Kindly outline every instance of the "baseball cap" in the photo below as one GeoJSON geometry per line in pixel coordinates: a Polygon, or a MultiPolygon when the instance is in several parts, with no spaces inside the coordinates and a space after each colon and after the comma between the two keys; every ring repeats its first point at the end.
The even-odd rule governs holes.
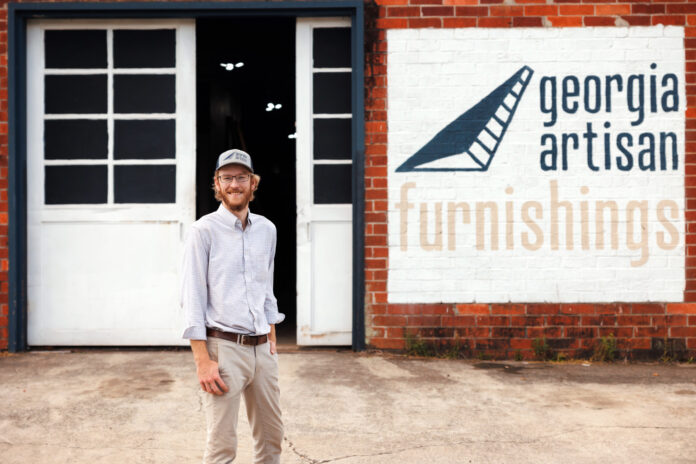
{"type": "Polygon", "coordinates": [[[249,169],[253,173],[254,171],[250,155],[242,150],[236,149],[232,149],[226,151],[219,155],[216,165],[215,171],[226,165],[231,164],[238,164],[243,166],[249,169]]]}

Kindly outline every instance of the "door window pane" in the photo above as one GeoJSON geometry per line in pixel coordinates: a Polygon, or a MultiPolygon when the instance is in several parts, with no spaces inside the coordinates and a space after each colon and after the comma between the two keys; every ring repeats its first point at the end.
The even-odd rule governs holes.
{"type": "Polygon", "coordinates": [[[175,29],[167,30],[115,30],[113,34],[114,46],[114,68],[146,68],[175,67],[175,29]]]}
{"type": "Polygon", "coordinates": [[[175,203],[176,166],[172,165],[143,165],[121,166],[116,165],[114,169],[114,187],[115,203],[175,203]]]}
{"type": "Polygon", "coordinates": [[[114,80],[114,112],[119,113],[174,113],[176,108],[175,101],[175,75],[115,75],[114,80]]]}
{"type": "Polygon", "coordinates": [[[349,163],[339,165],[314,165],[314,204],[332,204],[351,203],[351,173],[352,167],[349,163]]]}
{"type": "Polygon", "coordinates": [[[107,202],[107,166],[83,166],[45,166],[45,204],[49,205],[62,204],[98,204],[107,202]]]}
{"type": "Polygon", "coordinates": [[[351,51],[350,28],[315,28],[313,35],[313,46],[314,68],[351,68],[351,51]]]}
{"type": "Polygon", "coordinates": [[[314,119],[314,126],[313,130],[314,138],[314,159],[352,159],[351,146],[351,119],[321,119],[314,119]]]}
{"type": "Polygon", "coordinates": [[[44,123],[45,159],[107,159],[108,145],[107,120],[77,120],[47,120],[44,123]]]}
{"type": "Polygon", "coordinates": [[[337,73],[314,73],[314,113],[351,113],[351,72],[339,72],[337,73]]]}
{"type": "Polygon", "coordinates": [[[175,157],[175,120],[116,120],[114,126],[114,159],[159,159],[175,157]]]}
{"type": "Polygon", "coordinates": [[[106,30],[46,30],[45,35],[45,68],[107,68],[107,53],[106,30]]]}
{"type": "Polygon", "coordinates": [[[45,113],[52,114],[89,113],[103,114],[107,112],[107,75],[47,75],[45,79],[45,113]]]}

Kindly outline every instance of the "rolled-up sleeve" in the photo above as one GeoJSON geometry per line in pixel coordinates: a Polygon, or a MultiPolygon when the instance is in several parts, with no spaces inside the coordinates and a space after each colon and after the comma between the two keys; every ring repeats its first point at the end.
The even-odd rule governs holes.
{"type": "Polygon", "coordinates": [[[274,263],[276,247],[277,233],[274,226],[273,231],[270,253],[269,268],[266,290],[266,294],[264,304],[264,312],[268,324],[276,324],[280,323],[285,319],[285,315],[278,311],[277,299],[275,298],[273,290],[274,274],[274,263]]]}
{"type": "Polygon", "coordinates": [[[185,246],[182,267],[181,305],[183,309],[186,327],[181,338],[187,339],[200,340],[207,340],[205,322],[205,315],[208,301],[207,288],[207,280],[209,247],[200,230],[193,226],[188,235],[185,246]]]}

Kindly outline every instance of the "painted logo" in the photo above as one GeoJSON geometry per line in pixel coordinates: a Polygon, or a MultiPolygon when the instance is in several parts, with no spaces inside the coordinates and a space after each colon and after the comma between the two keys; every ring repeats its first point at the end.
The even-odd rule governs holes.
{"type": "Polygon", "coordinates": [[[424,146],[397,168],[396,172],[433,171],[487,171],[512,119],[523,94],[529,83],[534,71],[528,66],[523,66],[506,81],[439,132],[424,146]]]}

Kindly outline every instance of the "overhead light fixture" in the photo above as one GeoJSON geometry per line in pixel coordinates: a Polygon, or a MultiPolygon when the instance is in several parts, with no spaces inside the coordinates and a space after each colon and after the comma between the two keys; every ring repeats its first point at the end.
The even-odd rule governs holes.
{"type": "Polygon", "coordinates": [[[239,62],[235,64],[233,63],[220,63],[221,68],[222,67],[226,69],[224,70],[230,71],[234,70],[236,68],[240,68],[244,66],[244,62],[239,62]]]}
{"type": "Polygon", "coordinates": [[[297,133],[292,133],[294,134],[289,134],[288,137],[290,139],[296,139],[297,137],[297,133]]]}
{"type": "Polygon", "coordinates": [[[275,110],[281,109],[282,108],[282,104],[274,104],[269,102],[267,105],[266,110],[268,112],[275,110]]]}

